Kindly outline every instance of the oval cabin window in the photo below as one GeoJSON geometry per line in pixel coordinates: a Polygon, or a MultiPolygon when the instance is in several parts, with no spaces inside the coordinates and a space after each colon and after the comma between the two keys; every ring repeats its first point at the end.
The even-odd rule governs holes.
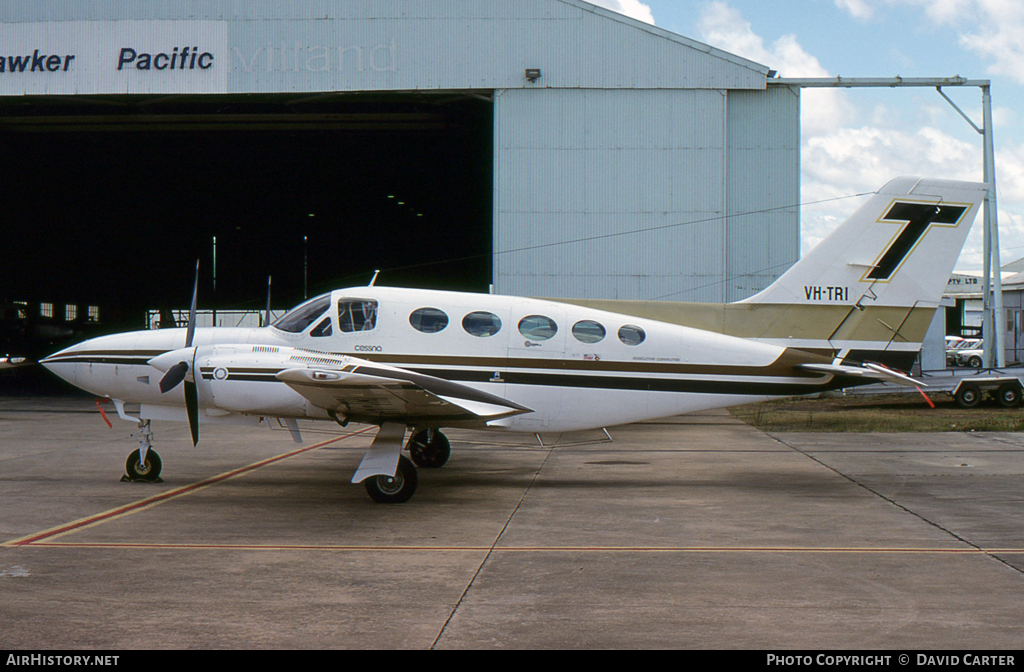
{"type": "Polygon", "coordinates": [[[540,315],[532,315],[523,318],[519,323],[518,327],[521,334],[528,339],[535,341],[543,341],[551,338],[558,332],[557,324],[550,318],[540,315]]]}
{"type": "Polygon", "coordinates": [[[571,330],[574,337],[579,341],[586,344],[593,344],[599,342],[605,338],[606,334],[606,330],[600,323],[590,320],[582,320],[574,325],[571,330]]]}
{"type": "Polygon", "coordinates": [[[410,316],[409,320],[412,327],[417,330],[424,333],[436,333],[441,331],[447,327],[449,320],[448,315],[439,309],[426,307],[414,311],[410,316]]]}
{"type": "Polygon", "coordinates": [[[621,342],[627,345],[634,346],[641,344],[645,340],[646,336],[643,329],[634,325],[623,325],[618,331],[618,336],[621,342]]]}
{"type": "Polygon", "coordinates": [[[477,311],[468,314],[463,318],[462,323],[464,330],[471,335],[479,337],[488,337],[497,333],[501,328],[501,321],[498,316],[488,312],[482,311],[477,311]]]}

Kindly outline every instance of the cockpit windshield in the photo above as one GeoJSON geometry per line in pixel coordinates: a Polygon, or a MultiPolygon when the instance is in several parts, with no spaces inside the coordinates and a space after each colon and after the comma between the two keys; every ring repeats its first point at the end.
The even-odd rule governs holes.
{"type": "Polygon", "coordinates": [[[326,311],[330,305],[330,294],[324,294],[299,305],[274,322],[272,326],[280,330],[291,333],[299,333],[303,331],[326,311]]]}

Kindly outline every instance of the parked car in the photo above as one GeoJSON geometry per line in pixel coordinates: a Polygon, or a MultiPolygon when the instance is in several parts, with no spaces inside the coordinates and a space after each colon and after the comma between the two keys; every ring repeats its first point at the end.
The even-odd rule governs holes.
{"type": "Polygon", "coordinates": [[[983,354],[982,341],[979,339],[968,339],[954,350],[954,354],[955,364],[959,366],[965,366],[973,368],[981,368],[983,364],[983,354]]]}
{"type": "Polygon", "coordinates": [[[956,366],[956,351],[967,339],[960,337],[947,335],[945,338],[945,350],[946,366],[956,366]]]}

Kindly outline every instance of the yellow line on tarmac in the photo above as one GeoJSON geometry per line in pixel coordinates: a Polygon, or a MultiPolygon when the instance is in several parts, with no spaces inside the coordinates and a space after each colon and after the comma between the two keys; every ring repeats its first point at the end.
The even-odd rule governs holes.
{"type": "Polygon", "coordinates": [[[106,511],[0,544],[0,547],[15,547],[31,545],[41,545],[44,541],[78,531],[131,514],[139,512],[188,494],[193,493],[219,483],[269,465],[368,431],[374,427],[367,428],[267,459],[185,486],[106,511]]]}
{"type": "Polygon", "coordinates": [[[397,546],[383,545],[253,544],[182,543],[144,543],[31,541],[32,546],[75,548],[216,550],[289,551],[396,552],[481,552],[508,553],[673,553],[714,554],[731,553],[754,554],[918,554],[965,555],[1024,554],[1024,548],[983,549],[979,548],[851,547],[698,547],[616,546],[526,546],[506,547],[411,545],[397,546]]]}

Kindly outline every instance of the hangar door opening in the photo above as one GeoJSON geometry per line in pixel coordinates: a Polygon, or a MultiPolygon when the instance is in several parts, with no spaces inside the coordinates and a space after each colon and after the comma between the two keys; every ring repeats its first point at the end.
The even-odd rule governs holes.
{"type": "MultiPolygon", "coordinates": [[[[486,291],[491,279],[493,113],[488,94],[347,94],[248,96],[111,96],[56,98],[34,97],[0,100],[0,150],[4,167],[3,210],[6,250],[0,273],[0,300],[11,302],[96,305],[107,331],[142,326],[145,309],[188,306],[196,258],[201,262],[200,303],[203,308],[258,309],[264,305],[268,275],[273,277],[273,308],[283,308],[332,288],[369,283],[375,269],[382,269],[378,284],[486,291]]],[[[61,314],[41,318],[60,322],[61,314]]]]}

